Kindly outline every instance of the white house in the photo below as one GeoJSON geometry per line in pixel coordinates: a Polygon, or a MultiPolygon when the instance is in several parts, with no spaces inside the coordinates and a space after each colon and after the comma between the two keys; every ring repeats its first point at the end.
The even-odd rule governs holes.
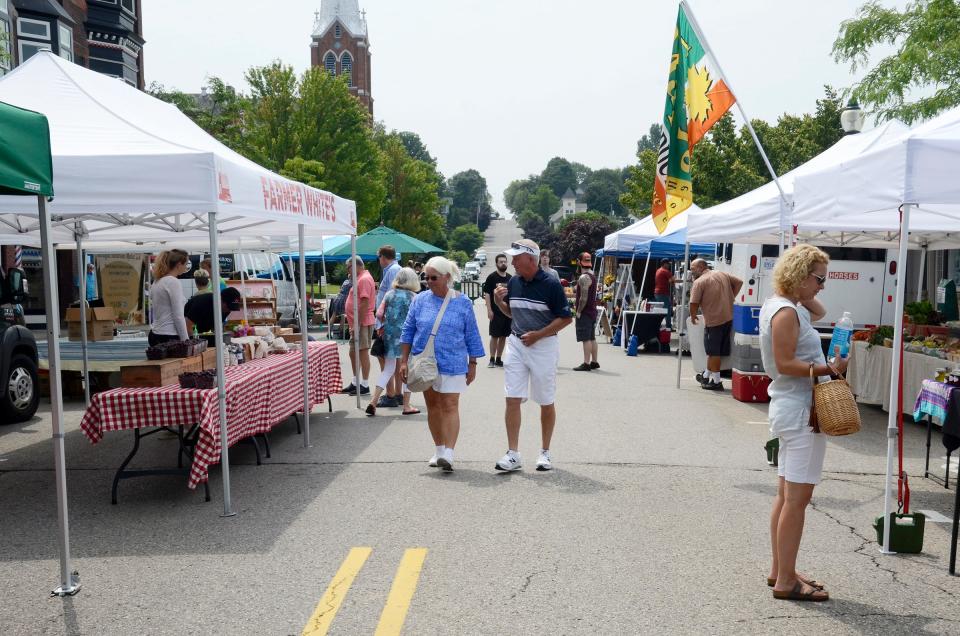
{"type": "Polygon", "coordinates": [[[579,186],[575,192],[569,187],[561,198],[561,206],[556,213],[550,216],[549,221],[551,228],[555,229],[565,218],[574,214],[587,212],[587,205],[583,198],[584,192],[579,186]]]}

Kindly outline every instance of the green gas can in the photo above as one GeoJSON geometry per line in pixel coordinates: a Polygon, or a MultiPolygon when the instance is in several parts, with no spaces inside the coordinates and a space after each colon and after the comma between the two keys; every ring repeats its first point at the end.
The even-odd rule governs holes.
{"type": "MultiPolygon", "coordinates": [[[[921,513],[903,514],[889,513],[892,520],[890,535],[890,550],[899,553],[922,553],[925,516],[921,513]]],[[[878,544],[883,545],[884,520],[881,516],[876,518],[874,525],[877,535],[878,544]]]]}

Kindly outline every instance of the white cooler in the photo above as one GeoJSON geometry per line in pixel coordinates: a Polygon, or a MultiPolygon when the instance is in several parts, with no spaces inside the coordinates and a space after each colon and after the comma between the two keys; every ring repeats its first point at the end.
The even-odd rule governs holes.
{"type": "MultiPolygon", "coordinates": [[[[698,372],[706,369],[707,357],[704,346],[704,324],[702,317],[695,326],[688,316],[686,319],[686,331],[688,338],[692,361],[695,369],[698,372]]],[[[721,359],[721,370],[729,370],[733,368],[733,361],[731,356],[726,356],[721,359]]],[[[731,332],[731,344],[733,340],[733,335],[731,332]]]]}

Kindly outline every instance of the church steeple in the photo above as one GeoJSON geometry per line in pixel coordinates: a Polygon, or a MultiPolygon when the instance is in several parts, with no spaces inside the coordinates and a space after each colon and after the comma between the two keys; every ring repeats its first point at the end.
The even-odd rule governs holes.
{"type": "Polygon", "coordinates": [[[371,93],[371,59],[365,11],[360,10],[358,0],[322,0],[320,10],[316,12],[311,45],[311,62],[313,66],[324,67],[330,74],[346,77],[352,93],[373,113],[373,101],[371,93]]]}

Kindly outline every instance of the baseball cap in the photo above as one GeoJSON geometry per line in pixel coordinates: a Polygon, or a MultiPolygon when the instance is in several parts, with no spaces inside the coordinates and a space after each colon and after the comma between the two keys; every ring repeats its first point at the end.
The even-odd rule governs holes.
{"type": "Polygon", "coordinates": [[[579,257],[579,261],[581,265],[592,265],[592,255],[588,252],[582,252],[579,257]]]}
{"type": "Polygon", "coordinates": [[[516,256],[522,254],[529,254],[538,259],[540,254],[540,249],[536,242],[529,239],[521,239],[512,243],[510,248],[504,251],[504,253],[509,256],[516,256]]]}

